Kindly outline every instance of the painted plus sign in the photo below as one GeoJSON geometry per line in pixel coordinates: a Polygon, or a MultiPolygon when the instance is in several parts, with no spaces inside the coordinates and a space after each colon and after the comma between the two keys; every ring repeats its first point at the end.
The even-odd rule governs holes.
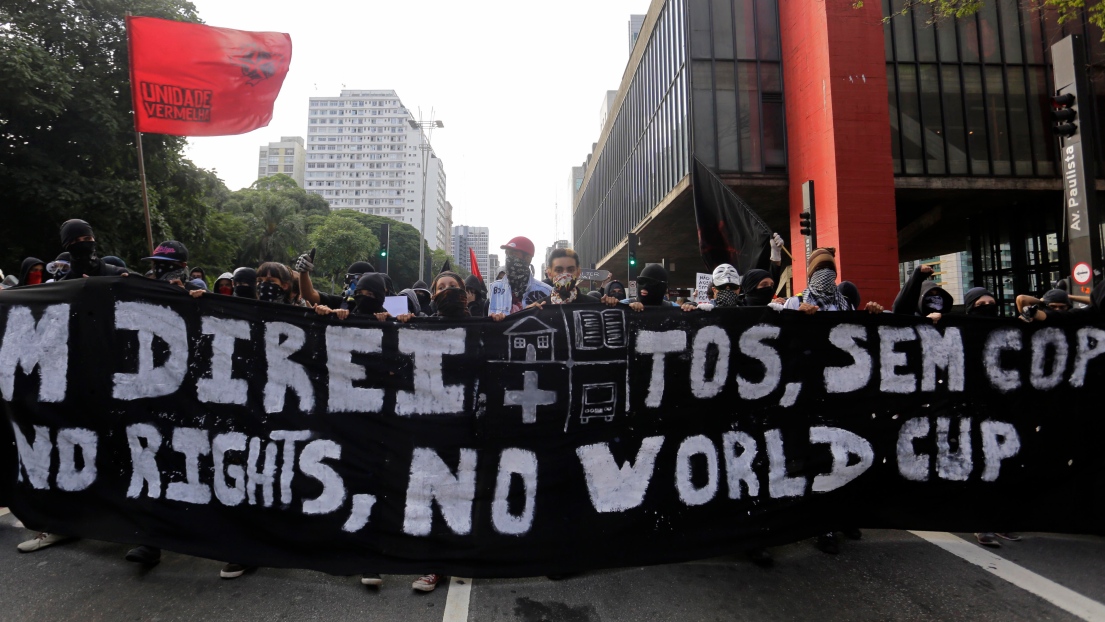
{"type": "Polygon", "coordinates": [[[522,423],[536,423],[537,406],[554,404],[556,400],[556,391],[541,390],[538,385],[538,375],[536,371],[524,371],[524,378],[523,391],[505,391],[504,406],[521,406],[523,415],[522,423]]]}

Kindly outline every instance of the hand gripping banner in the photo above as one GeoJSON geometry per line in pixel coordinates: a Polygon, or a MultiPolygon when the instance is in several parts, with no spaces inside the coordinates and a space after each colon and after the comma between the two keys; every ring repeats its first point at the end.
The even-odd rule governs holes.
{"type": "Polygon", "coordinates": [[[762,308],[693,312],[564,305],[508,317],[503,322],[416,320],[407,325],[319,317],[307,309],[213,295],[193,299],[170,285],[134,278],[88,279],[0,292],[0,391],[8,424],[0,427],[0,498],[29,528],[154,547],[250,565],[311,568],[334,573],[453,573],[468,576],[521,576],[686,560],[790,541],[845,527],[970,531],[1026,530],[1102,534],[1105,426],[1094,387],[1105,386],[1105,330],[1099,325],[1050,326],[950,316],[940,321],[860,313],[780,313],[762,308]]]}

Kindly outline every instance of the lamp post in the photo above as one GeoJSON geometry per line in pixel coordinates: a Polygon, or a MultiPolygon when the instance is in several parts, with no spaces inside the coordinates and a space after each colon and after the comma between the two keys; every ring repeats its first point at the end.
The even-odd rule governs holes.
{"type": "Polygon", "coordinates": [[[427,181],[429,156],[432,149],[430,139],[434,128],[444,128],[442,120],[433,120],[433,113],[431,109],[431,121],[422,121],[420,112],[419,120],[408,119],[409,125],[414,129],[420,131],[420,148],[422,155],[422,189],[420,234],[419,251],[419,280],[424,281],[426,237],[425,239],[427,181]]]}

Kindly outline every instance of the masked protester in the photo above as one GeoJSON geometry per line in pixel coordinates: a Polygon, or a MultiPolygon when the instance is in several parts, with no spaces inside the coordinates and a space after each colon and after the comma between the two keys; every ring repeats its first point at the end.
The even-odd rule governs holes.
{"type": "Polygon", "coordinates": [[[386,284],[381,273],[368,273],[361,276],[355,284],[352,298],[354,302],[351,312],[357,316],[375,316],[381,313],[386,313],[384,304],[386,296],[386,284]]]}
{"type": "Polygon", "coordinates": [[[46,276],[45,263],[41,260],[33,257],[29,257],[24,259],[21,265],[18,284],[22,286],[42,284],[45,280],[46,276]]]}
{"type": "Polygon", "coordinates": [[[486,317],[488,304],[487,290],[480,278],[470,274],[465,280],[465,289],[467,293],[468,306],[469,314],[473,317],[486,317]]]}
{"type": "Polygon", "coordinates": [[[434,316],[456,318],[469,316],[467,309],[467,294],[463,285],[463,279],[456,273],[449,271],[445,271],[436,276],[431,286],[432,297],[431,306],[434,316]]]}
{"type": "Polygon", "coordinates": [[[408,314],[414,317],[423,315],[420,303],[417,295],[413,289],[407,288],[399,292],[399,295],[405,296],[408,301],[408,314]]]}
{"type": "Polygon", "coordinates": [[[63,252],[57,256],[55,260],[46,265],[46,271],[50,277],[46,282],[48,283],[62,280],[71,271],[71,255],[67,252],[63,252]]]}
{"type": "Polygon", "coordinates": [[[994,295],[983,287],[976,287],[967,291],[964,295],[964,305],[966,315],[974,317],[998,317],[1000,310],[994,295]]]}
{"type": "Polygon", "coordinates": [[[200,279],[206,281],[206,275],[204,269],[200,267],[192,267],[189,273],[190,280],[200,279]]]}
{"type": "Polygon", "coordinates": [[[257,296],[260,301],[287,304],[291,303],[290,293],[292,281],[291,271],[286,266],[277,262],[267,262],[259,266],[256,272],[257,296]]]}
{"type": "MultiPolygon", "coordinates": [[[[304,253],[298,257],[294,265],[294,270],[298,275],[298,285],[301,298],[309,303],[326,307],[332,310],[352,310],[352,300],[356,284],[363,274],[376,272],[374,266],[366,261],[358,261],[351,264],[348,269],[343,284],[343,291],[339,294],[330,294],[318,291],[314,288],[310,275],[314,268],[314,264],[310,253],[304,253]]],[[[338,317],[344,317],[343,313],[338,317]]]]}
{"type": "Polygon", "coordinates": [[[620,301],[624,301],[627,299],[627,295],[625,287],[620,281],[612,280],[606,286],[604,292],[604,296],[614,298],[620,301]]]}
{"type": "Polygon", "coordinates": [[[505,276],[492,284],[489,299],[489,317],[498,321],[510,314],[519,312],[524,308],[552,294],[552,288],[534,278],[531,273],[531,262],[535,252],[533,243],[527,237],[517,236],[501,247],[505,252],[505,276]]]}
{"type": "Polygon", "coordinates": [[[62,224],[60,234],[63,249],[70,254],[71,260],[70,271],[64,276],[56,280],[106,276],[119,276],[127,274],[127,271],[105,263],[98,256],[96,252],[96,242],[92,228],[87,222],[77,219],[71,219],[62,224]]]}
{"type": "Polygon", "coordinates": [[[228,272],[224,272],[217,278],[211,291],[217,294],[229,296],[234,294],[233,275],[228,272]]]}
{"type": "Polygon", "coordinates": [[[422,313],[426,315],[430,315],[434,312],[431,310],[432,294],[428,286],[424,281],[420,280],[414,283],[411,288],[417,296],[422,313]]]}
{"type": "Polygon", "coordinates": [[[143,258],[143,261],[151,261],[155,279],[177,285],[185,288],[185,283],[190,281],[187,269],[188,251],[183,244],[174,240],[168,240],[158,245],[151,257],[143,258]]]}
{"type": "Polygon", "coordinates": [[[1049,316],[1060,317],[1067,312],[1072,310],[1073,306],[1071,297],[1066,290],[1056,288],[1047,291],[1040,300],[1026,295],[1018,295],[1015,302],[1021,319],[1025,321],[1046,320],[1049,316]]]}
{"type": "Polygon", "coordinates": [[[246,267],[239,267],[233,274],[233,295],[237,297],[254,299],[258,299],[257,284],[257,274],[256,270],[246,267]]]}
{"type": "Polygon", "coordinates": [[[743,306],[740,290],[741,281],[739,273],[732,265],[723,263],[718,265],[713,271],[711,276],[710,301],[701,303],[686,302],[680,306],[685,311],[699,310],[710,311],[716,307],[727,308],[743,306]]]}
{"type": "Polygon", "coordinates": [[[774,298],[775,286],[775,280],[768,271],[760,269],[750,269],[741,279],[742,302],[744,306],[768,306],[774,298]]]}
{"type": "Polygon", "coordinates": [[[811,254],[807,268],[807,289],[797,296],[791,297],[784,305],[784,309],[801,310],[807,312],[820,311],[844,311],[853,310],[852,306],[840,292],[836,285],[837,273],[834,248],[817,248],[811,254]]]}
{"type": "Polygon", "coordinates": [[[546,274],[552,284],[553,292],[548,296],[531,305],[541,307],[547,304],[562,304],[585,305],[595,304],[594,299],[579,292],[577,285],[581,267],[578,254],[571,249],[557,248],[552,251],[547,260],[546,274]]]}

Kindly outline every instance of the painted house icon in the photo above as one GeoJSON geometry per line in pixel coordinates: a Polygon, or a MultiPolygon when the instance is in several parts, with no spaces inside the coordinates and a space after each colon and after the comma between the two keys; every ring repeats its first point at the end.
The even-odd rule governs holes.
{"type": "Polygon", "coordinates": [[[557,330],[534,317],[527,317],[512,326],[503,333],[509,339],[508,360],[515,362],[521,362],[554,361],[553,337],[557,330]]]}

